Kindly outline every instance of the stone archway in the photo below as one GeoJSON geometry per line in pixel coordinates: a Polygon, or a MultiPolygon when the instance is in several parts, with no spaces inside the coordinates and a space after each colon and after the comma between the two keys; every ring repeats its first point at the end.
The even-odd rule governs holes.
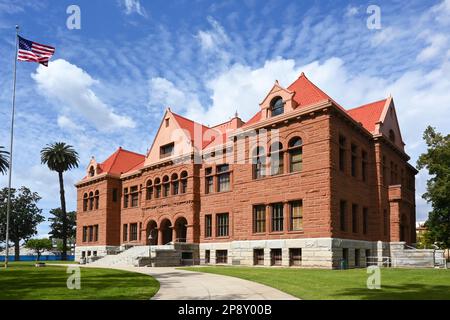
{"type": "Polygon", "coordinates": [[[176,237],[175,241],[178,242],[187,242],[187,223],[188,225],[186,218],[182,217],[180,217],[176,220],[175,225],[175,237],[176,237]]]}
{"type": "Polygon", "coordinates": [[[157,225],[156,221],[152,220],[150,220],[147,225],[146,232],[146,239],[147,245],[157,245],[158,243],[158,232],[157,225]]]}
{"type": "Polygon", "coordinates": [[[171,221],[169,219],[165,219],[161,221],[160,226],[160,235],[161,239],[160,244],[164,245],[167,244],[172,241],[172,236],[173,230],[171,221]]]}

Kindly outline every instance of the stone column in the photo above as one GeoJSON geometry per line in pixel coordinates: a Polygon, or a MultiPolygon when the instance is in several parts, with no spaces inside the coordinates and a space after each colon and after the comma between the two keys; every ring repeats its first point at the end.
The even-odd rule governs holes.
{"type": "Polygon", "coordinates": [[[289,220],[290,216],[289,211],[289,204],[288,202],[284,202],[283,205],[283,231],[285,232],[289,231],[289,224],[290,224],[289,220]]]}
{"type": "Polygon", "coordinates": [[[272,230],[272,226],[271,211],[271,207],[270,205],[266,205],[266,233],[270,233],[272,230]]]}
{"type": "Polygon", "coordinates": [[[382,266],[383,262],[383,245],[382,241],[378,241],[377,244],[377,264],[380,268],[382,266]]]}

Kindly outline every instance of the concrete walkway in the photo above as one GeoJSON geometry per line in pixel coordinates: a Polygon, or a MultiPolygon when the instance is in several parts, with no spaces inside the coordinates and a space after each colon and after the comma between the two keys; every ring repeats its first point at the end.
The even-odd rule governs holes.
{"type": "MultiPolygon", "coordinates": [[[[233,277],[213,274],[182,270],[170,267],[157,267],[159,268],[143,267],[117,266],[114,269],[136,272],[153,276],[160,284],[160,289],[152,299],[155,300],[255,300],[297,300],[297,298],[285,293],[271,287],[250,281],[233,277]]],[[[88,264],[82,267],[90,267],[88,264]]]]}

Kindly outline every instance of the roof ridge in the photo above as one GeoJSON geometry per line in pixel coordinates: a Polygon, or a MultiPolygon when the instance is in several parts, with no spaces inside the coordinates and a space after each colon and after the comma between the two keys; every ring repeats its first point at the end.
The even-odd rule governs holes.
{"type": "Polygon", "coordinates": [[[347,110],[348,111],[356,110],[359,109],[370,106],[371,105],[382,102],[383,101],[385,101],[389,98],[386,98],[382,99],[375,101],[364,104],[347,110]]]}
{"type": "Polygon", "coordinates": [[[185,120],[190,121],[190,122],[198,124],[206,128],[210,128],[209,127],[205,125],[193,120],[179,114],[172,111],[171,112],[172,114],[179,117],[184,119],[185,120]]]}

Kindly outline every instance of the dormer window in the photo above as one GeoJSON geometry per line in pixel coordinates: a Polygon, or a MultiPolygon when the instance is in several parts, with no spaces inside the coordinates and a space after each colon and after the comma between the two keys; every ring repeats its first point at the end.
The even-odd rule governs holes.
{"type": "Polygon", "coordinates": [[[95,175],[95,171],[94,166],[91,166],[89,169],[89,177],[93,177],[95,175]]]}
{"type": "Polygon", "coordinates": [[[160,147],[160,159],[172,156],[174,148],[174,142],[167,144],[160,147]]]}
{"type": "Polygon", "coordinates": [[[282,98],[280,97],[275,97],[270,104],[271,114],[272,117],[283,114],[284,112],[284,103],[282,98]]]}

